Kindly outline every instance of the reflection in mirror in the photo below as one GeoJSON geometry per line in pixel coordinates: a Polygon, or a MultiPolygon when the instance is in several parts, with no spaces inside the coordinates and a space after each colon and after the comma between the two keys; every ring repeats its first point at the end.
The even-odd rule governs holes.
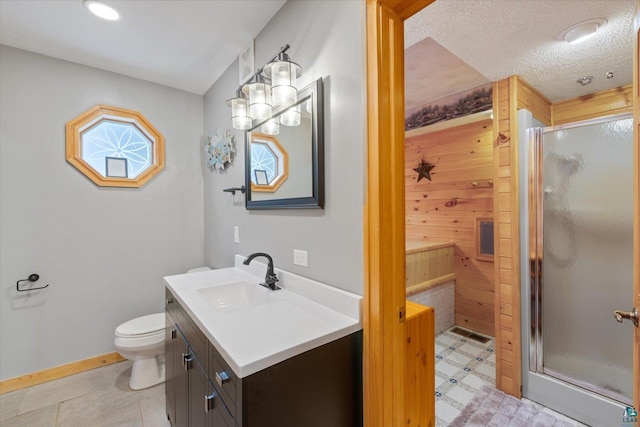
{"type": "Polygon", "coordinates": [[[254,132],[251,136],[251,189],[255,192],[265,192],[274,193],[285,182],[288,177],[288,152],[280,143],[277,135],[270,135],[254,132]]]}
{"type": "Polygon", "coordinates": [[[318,208],[323,208],[324,201],[322,95],[322,80],[319,79],[299,92],[297,103],[285,109],[280,109],[268,119],[258,124],[248,131],[246,137],[246,209],[318,208]]]}

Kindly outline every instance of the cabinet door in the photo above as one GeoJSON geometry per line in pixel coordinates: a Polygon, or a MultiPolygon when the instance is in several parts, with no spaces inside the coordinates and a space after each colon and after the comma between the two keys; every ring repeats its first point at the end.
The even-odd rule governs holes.
{"type": "Polygon", "coordinates": [[[175,394],[176,398],[175,405],[175,420],[174,427],[189,427],[189,413],[188,409],[189,401],[189,368],[193,363],[193,358],[190,353],[187,343],[182,334],[179,328],[176,327],[176,343],[174,351],[173,358],[176,362],[175,367],[175,394]]]}
{"type": "Polygon", "coordinates": [[[208,395],[213,399],[209,403],[209,408],[206,420],[206,427],[237,427],[232,416],[229,412],[211,381],[207,381],[207,386],[210,394],[208,395]]]}
{"type": "Polygon", "coordinates": [[[206,421],[205,397],[208,393],[207,386],[208,381],[198,360],[194,356],[188,371],[189,375],[189,426],[193,427],[200,426],[205,427],[206,421]]]}
{"type": "Polygon", "coordinates": [[[178,361],[175,356],[177,341],[177,332],[174,320],[167,311],[165,314],[166,323],[165,336],[165,385],[166,409],[167,417],[171,424],[175,426],[176,425],[176,373],[178,361]]]}

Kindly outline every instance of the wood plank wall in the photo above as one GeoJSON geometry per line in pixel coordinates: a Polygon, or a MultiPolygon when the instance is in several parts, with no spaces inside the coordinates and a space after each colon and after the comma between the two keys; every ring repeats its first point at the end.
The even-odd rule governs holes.
{"type": "Polygon", "coordinates": [[[517,125],[516,121],[517,105],[517,90],[518,80],[516,76],[494,83],[493,88],[494,132],[494,150],[497,169],[495,195],[498,224],[494,235],[498,243],[496,247],[495,277],[498,278],[495,289],[495,304],[499,309],[495,311],[496,345],[496,384],[497,388],[517,397],[521,397],[520,327],[519,256],[519,243],[518,232],[519,222],[518,209],[519,197],[517,153],[517,125]]]}
{"type": "Polygon", "coordinates": [[[494,265],[490,262],[476,260],[476,218],[493,218],[493,196],[494,164],[492,119],[484,119],[480,121],[434,132],[418,134],[414,132],[405,139],[406,241],[433,239],[453,240],[455,244],[454,257],[454,271],[456,278],[455,311],[456,324],[494,337],[494,265]],[[417,183],[417,174],[414,170],[422,159],[436,165],[431,172],[432,180],[423,179],[417,183]]]}
{"type": "Polygon", "coordinates": [[[633,94],[632,85],[629,85],[563,101],[552,105],[551,109],[553,125],[558,125],[596,118],[606,115],[611,115],[624,113],[632,111],[633,103],[633,94]]]}

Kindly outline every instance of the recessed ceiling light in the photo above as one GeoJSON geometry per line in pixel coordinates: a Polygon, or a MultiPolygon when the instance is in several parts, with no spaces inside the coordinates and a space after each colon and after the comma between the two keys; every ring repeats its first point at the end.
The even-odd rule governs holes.
{"type": "Polygon", "coordinates": [[[582,42],[593,36],[593,35],[607,23],[607,19],[591,19],[586,21],[576,24],[566,29],[558,36],[558,40],[564,40],[570,44],[574,44],[582,42]]]}
{"type": "Polygon", "coordinates": [[[112,7],[101,1],[95,0],[83,0],[83,5],[91,12],[95,15],[103,19],[112,21],[120,19],[120,15],[118,11],[112,7]]]}

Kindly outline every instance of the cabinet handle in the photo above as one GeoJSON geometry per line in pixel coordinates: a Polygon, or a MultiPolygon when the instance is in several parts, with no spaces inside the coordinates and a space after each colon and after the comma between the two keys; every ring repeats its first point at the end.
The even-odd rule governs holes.
{"type": "Polygon", "coordinates": [[[229,375],[225,372],[227,371],[224,371],[220,372],[216,372],[215,377],[216,377],[216,381],[220,387],[221,386],[222,386],[230,380],[229,375]]]}
{"type": "Polygon", "coordinates": [[[173,329],[171,331],[171,339],[176,339],[176,331],[177,330],[173,329]]]}
{"type": "Polygon", "coordinates": [[[213,410],[215,406],[214,401],[215,397],[217,397],[216,393],[212,393],[212,394],[204,396],[204,403],[205,413],[209,413],[209,411],[213,410]]]}
{"type": "Polygon", "coordinates": [[[188,353],[182,353],[183,362],[183,366],[185,371],[189,371],[191,368],[191,363],[193,360],[193,358],[190,352],[188,353]]]}

